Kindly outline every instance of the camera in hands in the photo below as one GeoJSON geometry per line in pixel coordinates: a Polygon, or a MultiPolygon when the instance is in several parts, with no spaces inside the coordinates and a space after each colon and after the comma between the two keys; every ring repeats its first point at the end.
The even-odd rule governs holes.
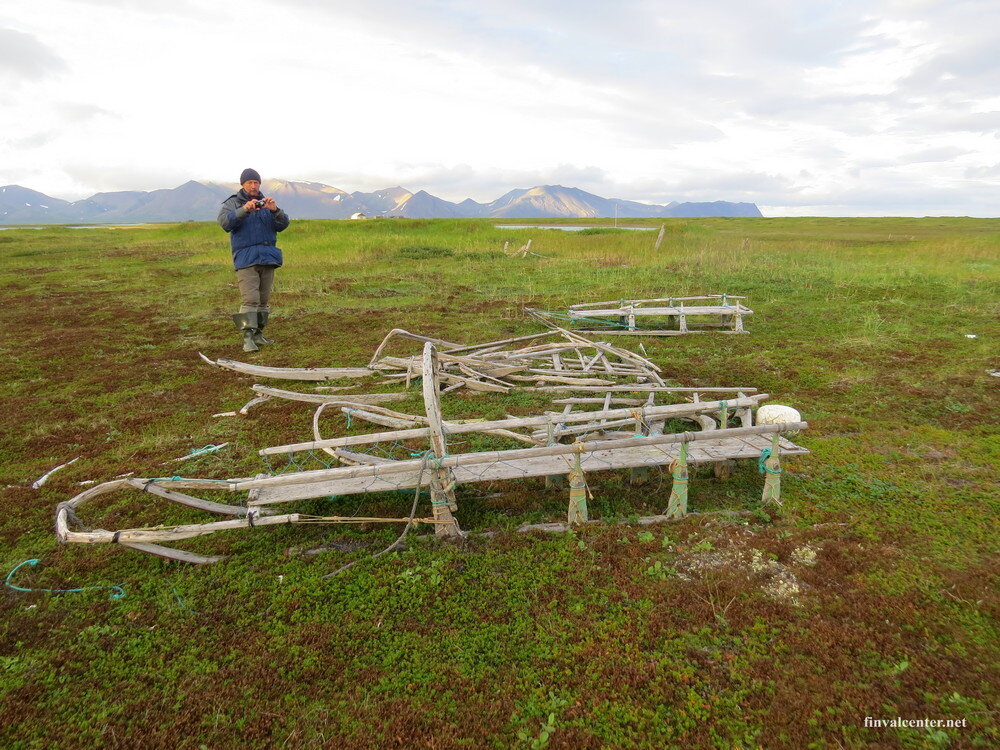
{"type": "Polygon", "coordinates": [[[266,205],[266,201],[262,199],[259,199],[254,201],[254,205],[258,208],[262,208],[266,205]]]}

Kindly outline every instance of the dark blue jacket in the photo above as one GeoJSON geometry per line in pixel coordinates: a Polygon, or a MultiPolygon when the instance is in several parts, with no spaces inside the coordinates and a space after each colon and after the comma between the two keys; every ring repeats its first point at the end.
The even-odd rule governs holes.
{"type": "Polygon", "coordinates": [[[243,207],[250,197],[241,189],[237,194],[232,195],[222,204],[217,219],[220,226],[230,234],[234,269],[246,268],[254,265],[281,266],[283,261],[282,252],[276,245],[277,233],[287,228],[290,222],[288,215],[281,209],[274,213],[266,209],[248,211],[243,207]]]}

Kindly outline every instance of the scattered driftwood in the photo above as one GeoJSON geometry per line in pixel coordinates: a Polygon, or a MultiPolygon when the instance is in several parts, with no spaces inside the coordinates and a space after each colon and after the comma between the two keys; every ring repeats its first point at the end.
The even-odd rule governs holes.
{"type": "Polygon", "coordinates": [[[358,378],[370,376],[372,372],[366,368],[283,368],[254,365],[222,358],[214,361],[199,352],[199,357],[208,364],[237,372],[256,376],[290,380],[323,381],[345,378],[358,378]]]}
{"type": "Polygon", "coordinates": [[[547,325],[554,325],[553,320],[565,320],[573,324],[585,323],[589,329],[580,329],[583,333],[605,335],[640,335],[669,336],[716,331],[724,333],[745,333],[743,319],[754,312],[740,302],[746,297],[722,294],[687,297],[619,300],[571,305],[566,312],[542,311],[527,308],[526,312],[547,325]],[[640,327],[639,319],[649,319],[654,325],[650,327],[640,327]]]}
{"type": "Polygon", "coordinates": [[[216,452],[230,444],[226,442],[216,445],[208,445],[192,451],[181,457],[164,462],[162,463],[174,463],[184,461],[199,456],[216,452]]]}
{"type": "Polygon", "coordinates": [[[77,457],[52,469],[31,484],[31,489],[38,489],[42,487],[54,473],[78,461],[80,457],[77,457]]]}
{"type": "Polygon", "coordinates": [[[336,394],[304,393],[279,389],[261,385],[253,385],[252,390],[262,396],[317,404],[360,405],[374,404],[406,400],[410,396],[402,393],[370,394],[336,394]]]}
{"type": "Polygon", "coordinates": [[[663,383],[659,367],[647,359],[627,350],[590,339],[565,329],[555,328],[549,332],[472,345],[460,346],[423,337],[398,329],[391,331],[381,343],[368,367],[382,373],[384,377],[408,383],[424,374],[421,356],[397,357],[384,354],[390,342],[400,338],[424,341],[435,345],[439,369],[437,377],[446,388],[454,386],[480,391],[505,392],[531,384],[540,387],[555,385],[603,386],[631,382],[663,383]]]}
{"type": "MultiPolygon", "coordinates": [[[[391,330],[377,348],[365,368],[289,368],[263,367],[224,359],[212,360],[200,354],[203,360],[212,365],[259,377],[308,381],[324,381],[339,378],[373,377],[408,388],[424,374],[423,355],[395,356],[386,353],[391,345],[401,342],[430,343],[434,345],[438,364],[437,380],[441,389],[445,392],[462,388],[477,392],[506,393],[521,387],[589,386],[596,387],[635,383],[663,384],[660,368],[648,359],[626,349],[593,340],[571,331],[550,325],[551,331],[471,345],[464,345],[399,329],[391,330]]],[[[293,392],[254,386],[259,396],[241,409],[240,414],[269,397],[310,400],[293,392]]],[[[350,396],[345,399],[361,403],[372,397],[350,396]]]]}

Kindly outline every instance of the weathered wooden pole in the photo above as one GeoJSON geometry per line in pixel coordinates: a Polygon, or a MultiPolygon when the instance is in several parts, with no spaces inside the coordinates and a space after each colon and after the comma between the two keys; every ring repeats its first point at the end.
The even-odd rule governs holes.
{"type": "Polygon", "coordinates": [[[681,445],[678,459],[671,463],[670,467],[673,483],[667,507],[663,514],[671,518],[682,518],[687,514],[688,492],[688,483],[689,477],[687,463],[687,448],[688,444],[684,441],[681,445]]]}
{"type": "MultiPolygon", "coordinates": [[[[549,475],[545,477],[545,490],[561,490],[563,486],[563,480],[562,475],[549,475]]],[[[555,438],[555,425],[550,423],[546,425],[547,437],[546,445],[551,446],[558,444],[555,438]]],[[[571,408],[568,404],[567,411],[571,408]]]]}
{"type": "Polygon", "coordinates": [[[447,450],[439,399],[439,381],[437,375],[438,364],[436,359],[434,344],[429,341],[424,344],[422,376],[422,386],[426,414],[429,423],[431,450],[433,457],[428,459],[431,466],[430,487],[433,517],[439,523],[435,523],[435,535],[443,537],[461,536],[461,531],[452,513],[458,509],[454,494],[455,482],[452,470],[441,466],[439,462],[447,456],[447,450]]]}
{"type": "Polygon", "coordinates": [[[568,513],[568,523],[572,524],[588,522],[589,518],[587,502],[588,487],[581,463],[581,455],[578,451],[574,456],[573,467],[568,477],[570,488],[570,493],[568,513]]]}
{"type": "Polygon", "coordinates": [[[780,497],[781,482],[780,477],[782,470],[780,464],[780,457],[779,434],[775,433],[772,438],[772,444],[769,451],[765,450],[761,455],[759,463],[759,469],[764,475],[765,481],[762,496],[762,503],[766,505],[772,503],[782,505],[780,497]]]}
{"type": "MultiPolygon", "coordinates": [[[[644,408],[634,410],[634,415],[636,426],[636,435],[648,435],[652,434],[652,430],[644,415],[644,408]]],[[[649,467],[645,466],[630,468],[630,484],[635,485],[642,484],[648,481],[649,477],[649,467]]]]}
{"type": "Polygon", "coordinates": [[[661,224],[661,226],[653,248],[654,252],[658,250],[664,238],[665,232],[665,224],[661,224]]]}

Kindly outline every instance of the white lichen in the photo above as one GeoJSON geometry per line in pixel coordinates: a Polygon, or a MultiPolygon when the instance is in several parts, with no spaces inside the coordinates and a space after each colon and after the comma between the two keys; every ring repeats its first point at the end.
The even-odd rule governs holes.
{"type": "Polygon", "coordinates": [[[806,566],[812,566],[816,564],[817,560],[817,550],[809,545],[797,548],[791,553],[791,559],[794,564],[806,566]]]}
{"type": "Polygon", "coordinates": [[[781,601],[794,605],[800,605],[798,597],[803,593],[803,586],[792,574],[786,571],[782,571],[779,575],[777,575],[767,584],[762,588],[765,594],[776,600],[781,601]]]}

